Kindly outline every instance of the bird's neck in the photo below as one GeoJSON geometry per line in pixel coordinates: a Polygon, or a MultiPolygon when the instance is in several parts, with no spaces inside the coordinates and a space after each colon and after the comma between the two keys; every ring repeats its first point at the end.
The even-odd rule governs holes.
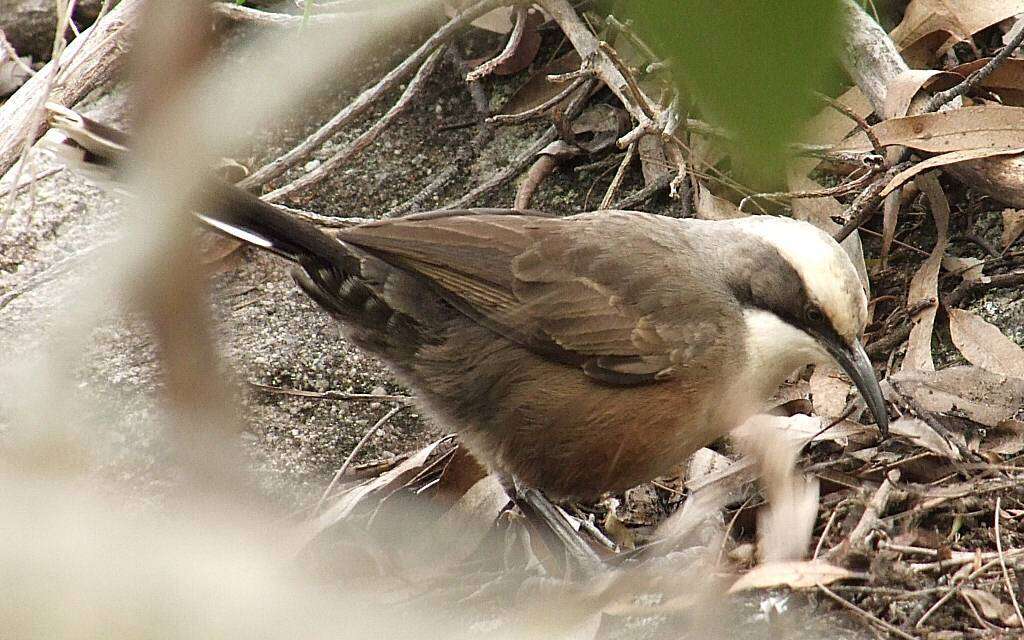
{"type": "Polygon", "coordinates": [[[746,363],[744,370],[738,378],[736,392],[738,396],[749,397],[752,412],[763,410],[765,401],[775,393],[784,381],[798,369],[809,364],[829,361],[829,356],[815,339],[807,333],[786,322],[772,312],[747,308],[744,312],[746,363]]]}

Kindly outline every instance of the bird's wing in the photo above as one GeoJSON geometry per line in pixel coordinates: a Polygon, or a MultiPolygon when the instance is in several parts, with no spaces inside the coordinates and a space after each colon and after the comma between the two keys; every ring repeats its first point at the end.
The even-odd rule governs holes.
{"type": "Polygon", "coordinates": [[[340,231],[338,238],[376,253],[387,261],[414,272],[430,281],[457,309],[500,334],[546,357],[581,366],[590,377],[611,384],[640,384],[674,378],[682,368],[711,356],[723,340],[729,300],[706,286],[691,286],[700,267],[685,255],[687,244],[678,222],[635,212],[605,212],[562,219],[467,213],[424,219],[396,219],[340,231]]]}

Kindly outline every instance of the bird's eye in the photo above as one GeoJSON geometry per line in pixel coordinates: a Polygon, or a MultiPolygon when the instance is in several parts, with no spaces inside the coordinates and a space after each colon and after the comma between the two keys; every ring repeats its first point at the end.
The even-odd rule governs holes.
{"type": "Polygon", "coordinates": [[[817,307],[809,305],[805,310],[805,314],[806,320],[810,323],[815,324],[819,323],[823,321],[823,315],[821,311],[817,307]]]}

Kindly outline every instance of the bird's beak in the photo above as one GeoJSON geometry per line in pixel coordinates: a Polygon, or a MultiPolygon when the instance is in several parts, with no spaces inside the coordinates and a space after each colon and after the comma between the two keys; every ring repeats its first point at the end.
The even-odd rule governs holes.
{"type": "Polygon", "coordinates": [[[860,341],[856,338],[850,346],[835,338],[829,337],[819,337],[819,341],[844,371],[853,381],[874,417],[878,428],[884,437],[888,435],[888,416],[880,387],[871,363],[860,341]]]}

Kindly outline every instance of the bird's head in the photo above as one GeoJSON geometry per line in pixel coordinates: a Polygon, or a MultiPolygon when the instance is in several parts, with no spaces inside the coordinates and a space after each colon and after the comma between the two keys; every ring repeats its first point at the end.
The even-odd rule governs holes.
{"type": "Polygon", "coordinates": [[[786,218],[767,216],[753,216],[730,222],[757,239],[756,248],[739,263],[744,271],[741,297],[746,309],[748,340],[752,349],[774,352],[751,355],[755,360],[775,357],[800,365],[831,359],[838,363],[855,384],[874,416],[880,431],[887,433],[888,419],[879,384],[860,340],[867,321],[867,298],[857,271],[845,250],[827,234],[810,224],[786,218]]]}

